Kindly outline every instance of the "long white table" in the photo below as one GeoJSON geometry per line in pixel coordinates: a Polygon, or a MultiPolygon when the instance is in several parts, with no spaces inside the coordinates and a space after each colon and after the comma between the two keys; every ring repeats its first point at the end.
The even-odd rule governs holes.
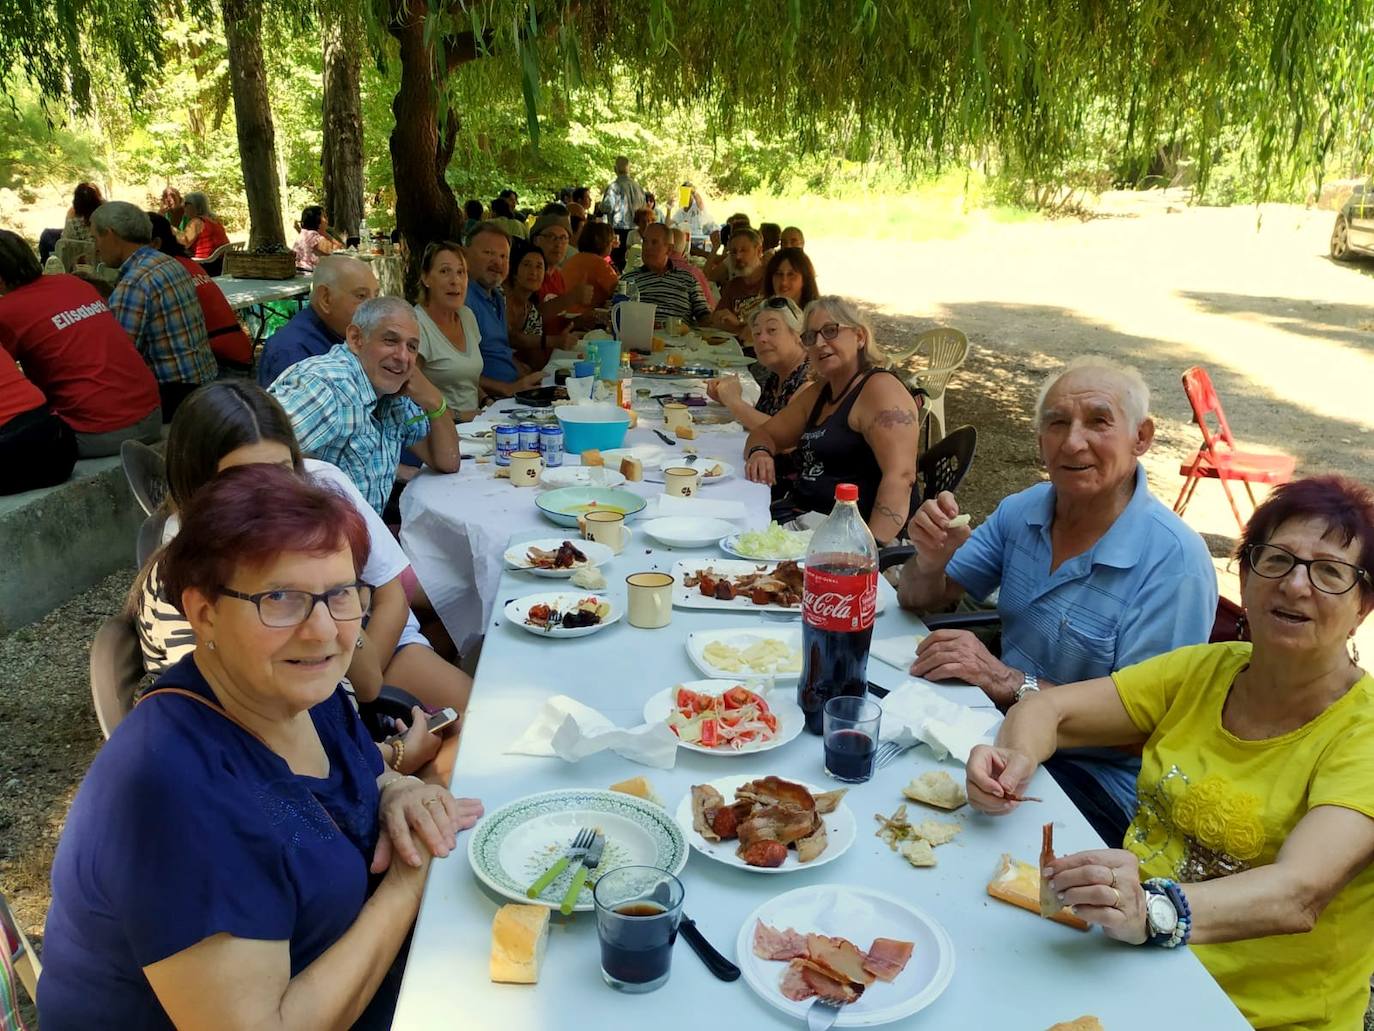
{"type": "Polygon", "coordinates": [[[211,280],[221,289],[233,310],[239,311],[254,308],[272,301],[306,297],[310,293],[311,276],[298,273],[294,278],[279,280],[241,279],[230,276],[215,277],[211,280]]]}
{"type": "MultiPolygon", "coordinates": [[[[482,632],[492,617],[503,567],[502,555],[512,534],[530,530],[528,537],[553,536],[564,531],[547,520],[534,505],[534,497],[545,488],[514,488],[508,479],[496,479],[494,461],[485,463],[465,457],[457,474],[439,474],[426,469],[408,485],[401,498],[402,527],[401,540],[422,586],[453,640],[461,646],[482,632]]],[[[728,427],[700,427],[699,437],[690,443],[703,458],[728,462],[736,469],[735,477],[702,488],[702,498],[742,501],[753,515],[743,529],[767,525],[768,488],[744,480],[742,454],[745,436],[736,423],[728,427]]],[[[682,453],[687,442],[667,446],[651,431],[663,423],[646,418],[627,434],[625,447],[643,444],[662,447],[665,453],[682,453]]],[[[647,498],[663,493],[662,482],[627,483],[624,487],[647,498]]],[[[651,545],[636,528],[638,515],[627,523],[634,532],[634,548],[651,545]]],[[[580,465],[578,455],[564,456],[566,465],[580,465]]],[[[503,402],[496,410],[509,410],[511,404],[503,402]]]]}
{"type": "MultiPolygon", "coordinates": [[[[875,887],[911,900],[943,924],[955,943],[956,967],[950,987],[929,1007],[897,1027],[1031,1031],[1090,1013],[1112,1031],[1154,1030],[1165,1020],[1188,1028],[1243,1029],[1246,1022],[1190,952],[1125,946],[1044,920],[986,896],[985,887],[1004,851],[1033,862],[1038,858],[1041,823],[1054,819],[1060,854],[1100,846],[1100,841],[1046,772],[1037,773],[1032,792],[1045,800],[995,820],[964,808],[954,815],[965,828],[953,843],[937,848],[938,867],[916,870],[873,835],[875,813],[889,814],[903,801],[899,788],[921,772],[943,765],[962,782],[962,768],[953,760],[940,764],[922,745],[846,796],[860,830],[849,852],[822,868],[773,877],[732,869],[693,853],[682,874],[686,911],[721,953],[735,960],[735,938],[746,915],[769,897],[807,885],[845,884],[875,887]]],[[[622,622],[587,638],[558,641],[538,638],[498,617],[490,619],[453,778],[454,794],[481,798],[489,812],[519,797],[559,787],[602,788],[637,773],[647,775],[672,812],[692,784],[746,771],[824,783],[820,740],[808,734],[758,758],[713,757],[682,751],[671,771],[648,770],[606,751],[572,766],[559,760],[504,754],[546,698],[562,692],[595,707],[622,726],[639,724],[642,702],[657,691],[697,676],[682,647],[689,631],[758,624],[762,616],[675,609],[670,627],[644,631],[622,622]]],[[[468,865],[466,833],[454,854],[433,864],[417,923],[394,1026],[402,1031],[464,1027],[508,1031],[599,1027],[689,1031],[798,1027],[755,996],[742,980],[727,984],[714,979],[684,942],[677,945],[669,984],[645,996],[620,995],[602,984],[594,916],[555,917],[539,985],[493,985],[487,977],[491,919],[504,900],[484,889],[468,865]]],[[[677,558],[718,554],[715,550],[674,551],[639,541],[605,569],[612,592],[623,599],[625,575],[648,568],[670,569],[677,558]]],[[[919,619],[899,609],[889,585],[880,584],[887,605],[874,630],[878,638],[921,630],[919,619]]],[[[495,598],[502,601],[549,587],[550,581],[505,571],[495,598]]],[[[889,688],[902,683],[903,673],[871,658],[868,677],[889,688]]],[[[975,688],[936,687],[965,705],[983,702],[975,688]]]]}

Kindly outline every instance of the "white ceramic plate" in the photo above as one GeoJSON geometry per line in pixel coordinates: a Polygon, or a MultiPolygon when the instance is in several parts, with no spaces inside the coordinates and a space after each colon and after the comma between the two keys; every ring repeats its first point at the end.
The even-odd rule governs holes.
{"type": "Polygon", "coordinates": [[[686,647],[690,661],[706,676],[713,679],[735,679],[748,685],[750,681],[771,680],[777,683],[794,683],[799,679],[800,671],[754,672],[749,670],[731,671],[713,665],[705,656],[705,648],[712,643],[722,643],[744,651],[765,639],[777,640],[799,654],[802,648],[802,633],[800,628],[783,627],[773,628],[761,627],[756,629],[727,628],[692,632],[687,636],[686,647]]]}
{"type": "Polygon", "coordinates": [[[719,540],[722,533],[727,533],[734,528],[734,524],[721,519],[689,517],[660,517],[641,523],[640,527],[646,535],[667,546],[681,548],[701,548],[714,546],[719,540]]]}
{"type": "Polygon", "coordinates": [[[613,560],[614,552],[605,545],[572,537],[561,537],[524,541],[510,546],[502,556],[510,568],[526,571],[535,576],[547,578],[565,578],[571,576],[577,569],[603,565],[613,560]],[[535,547],[548,551],[556,551],[565,541],[569,541],[587,557],[587,562],[563,569],[542,569],[532,567],[527,559],[528,549],[535,547]]]}
{"type": "Polygon", "coordinates": [[[812,535],[807,532],[783,531],[789,533],[794,544],[793,552],[783,556],[766,559],[762,559],[748,555],[740,550],[739,541],[741,535],[738,531],[721,539],[719,545],[724,552],[733,556],[753,561],[778,561],[784,559],[791,559],[797,561],[804,559],[812,535]]]}
{"type": "Polygon", "coordinates": [[[600,872],[624,865],[650,865],[678,874],[686,864],[688,852],[681,830],[662,807],[623,793],[594,789],[563,789],[540,793],[510,803],[487,815],[477,824],[469,839],[468,858],[477,877],[494,891],[517,902],[557,908],[571,882],[574,867],[564,870],[536,899],[527,898],[524,891],[563,855],[580,828],[599,827],[606,836],[605,850],[595,873],[590,875],[574,909],[583,913],[593,910],[592,889],[600,872]]]}
{"type": "Polygon", "coordinates": [[[557,488],[581,486],[598,487],[618,487],[626,482],[626,478],[614,468],[598,467],[587,467],[578,465],[547,468],[542,472],[540,481],[543,486],[557,488]]]}
{"type": "MultiPolygon", "coordinates": [[[[775,568],[778,563],[770,560],[747,560],[709,558],[698,560],[684,559],[675,563],[672,571],[675,581],[673,592],[673,605],[680,608],[711,609],[736,612],[783,613],[801,618],[801,603],[789,607],[776,604],[756,605],[746,596],[738,596],[728,601],[702,595],[698,587],[686,586],[686,578],[702,570],[709,570],[718,576],[735,576],[775,568]]],[[[882,613],[886,607],[880,587],[876,603],[876,613],[882,613]]]]}
{"type": "MultiPolygon", "coordinates": [[[[834,861],[852,846],[857,834],[857,826],[852,811],[843,800],[833,812],[822,817],[827,833],[828,845],[821,855],[805,864],[799,863],[795,849],[789,849],[787,858],[781,866],[770,868],[749,866],[736,855],[737,841],[709,842],[693,828],[691,793],[690,789],[676,808],[675,818],[688,843],[695,851],[715,861],[753,873],[764,874],[781,874],[814,869],[834,861]]],[[[764,771],[715,779],[706,783],[715,788],[727,802],[733,801],[735,790],[741,785],[768,775],[764,771]]],[[[789,777],[784,779],[800,784],[815,795],[847,786],[840,784],[822,788],[789,777]]]]}
{"type": "Polygon", "coordinates": [[[504,608],[504,615],[508,621],[537,636],[549,638],[577,638],[593,634],[618,621],[623,615],[623,606],[604,592],[584,591],[533,594],[508,602],[504,608]],[[526,616],[531,607],[543,603],[566,611],[588,596],[609,603],[611,607],[610,614],[600,623],[583,627],[570,628],[558,627],[549,629],[526,623],[526,616]]]}
{"type": "Polygon", "coordinates": [[[804,714],[795,701],[795,687],[774,691],[756,682],[749,682],[738,679],[711,679],[707,680],[687,681],[653,695],[644,703],[643,716],[647,723],[665,722],[675,706],[677,687],[684,687],[700,694],[719,695],[738,685],[744,686],[755,693],[763,696],[770,709],[778,718],[778,731],[772,738],[761,742],[754,742],[737,749],[728,747],[712,748],[693,743],[679,742],[680,748],[715,756],[751,755],[780,747],[796,738],[804,727],[804,714]]]}
{"type": "Polygon", "coordinates": [[[873,1027],[903,1019],[933,1003],[948,986],[955,969],[954,947],[948,933],[936,920],[906,900],[865,887],[846,885],[818,884],[784,893],[762,904],[743,921],[737,941],[737,961],[746,983],[767,1003],[803,1024],[813,1000],[794,1002],[783,997],[779,985],[788,963],[757,958],[752,948],[755,926],[759,920],[781,931],[790,927],[801,933],[819,933],[846,938],[866,951],[876,936],[914,942],[913,954],[902,972],[891,984],[876,980],[858,1001],[842,1008],[835,1027],[873,1027]]]}

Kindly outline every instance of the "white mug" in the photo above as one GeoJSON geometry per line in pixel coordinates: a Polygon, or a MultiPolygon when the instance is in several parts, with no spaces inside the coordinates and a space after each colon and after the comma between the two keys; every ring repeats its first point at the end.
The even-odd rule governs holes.
{"type": "Polygon", "coordinates": [[[694,468],[683,466],[664,468],[665,494],[678,497],[689,498],[695,496],[699,488],[700,480],[700,473],[694,468]]]}
{"type": "Polygon", "coordinates": [[[536,451],[517,451],[510,454],[510,478],[513,485],[517,487],[531,487],[538,484],[543,465],[542,456],[536,451]]]}
{"type": "Polygon", "coordinates": [[[671,402],[663,405],[663,410],[665,425],[669,430],[674,430],[680,426],[690,426],[692,422],[692,417],[687,405],[679,402],[671,402]]]}
{"type": "Polygon", "coordinates": [[[630,624],[635,627],[652,629],[666,627],[671,620],[674,577],[666,573],[654,571],[633,574],[627,577],[627,617],[630,624]]]}
{"type": "Polygon", "coordinates": [[[623,513],[603,510],[587,512],[580,521],[585,539],[607,546],[618,555],[628,543],[631,533],[624,523],[623,513]]]}

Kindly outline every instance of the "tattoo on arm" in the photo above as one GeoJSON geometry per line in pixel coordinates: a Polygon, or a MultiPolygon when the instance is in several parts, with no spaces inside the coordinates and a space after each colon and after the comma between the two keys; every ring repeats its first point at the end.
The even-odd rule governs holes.
{"type": "Polygon", "coordinates": [[[888,408],[880,411],[874,416],[873,425],[885,429],[911,425],[917,422],[918,417],[916,413],[909,410],[898,408],[888,408]]]}
{"type": "Polygon", "coordinates": [[[900,515],[880,501],[875,501],[874,507],[874,511],[894,521],[898,526],[899,530],[905,526],[906,521],[905,516],[900,515]]]}

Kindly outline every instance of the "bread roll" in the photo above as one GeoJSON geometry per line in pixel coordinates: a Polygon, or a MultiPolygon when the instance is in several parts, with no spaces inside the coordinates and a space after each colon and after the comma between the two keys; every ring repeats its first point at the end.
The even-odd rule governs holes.
{"type": "Polygon", "coordinates": [[[605,463],[601,452],[597,449],[590,449],[581,453],[581,465],[588,466],[603,467],[605,463]]]}
{"type": "MultiPolygon", "coordinates": [[[[1029,863],[1013,859],[1007,854],[1002,854],[999,867],[986,889],[990,896],[1037,914],[1040,914],[1040,870],[1029,863]]],[[[1085,931],[1089,929],[1087,922],[1073,913],[1072,909],[1064,908],[1048,919],[1085,931]]]]}
{"type": "Polygon", "coordinates": [[[529,984],[537,983],[548,935],[550,910],[544,906],[508,904],[498,909],[493,922],[490,961],[490,978],[493,982],[529,984]]]}
{"type": "Polygon", "coordinates": [[[650,782],[642,775],[616,783],[610,786],[610,790],[636,796],[659,805],[663,804],[650,782]]]}
{"type": "Polygon", "coordinates": [[[914,779],[903,789],[903,793],[908,799],[951,811],[962,807],[967,801],[967,797],[962,787],[944,770],[929,771],[914,779]]]}
{"type": "Polygon", "coordinates": [[[643,478],[643,464],[640,459],[630,456],[626,456],[622,458],[619,471],[629,482],[640,482],[643,478]]]}
{"type": "Polygon", "coordinates": [[[676,437],[687,440],[696,439],[697,434],[695,428],[689,424],[683,424],[677,426],[674,431],[676,437]]]}

